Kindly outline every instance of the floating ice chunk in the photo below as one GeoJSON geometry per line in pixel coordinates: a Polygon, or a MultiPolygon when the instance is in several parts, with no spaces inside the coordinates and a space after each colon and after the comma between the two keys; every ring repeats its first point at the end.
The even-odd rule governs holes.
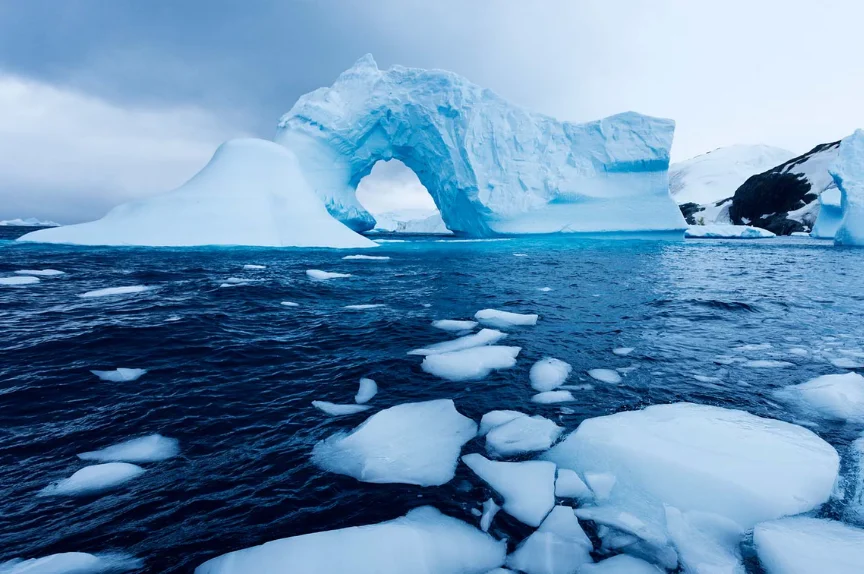
{"type": "Polygon", "coordinates": [[[837,357],[829,359],[829,360],[832,365],[838,368],[845,369],[859,369],[864,368],[864,363],[858,360],[848,357],[837,357]]]}
{"type": "Polygon", "coordinates": [[[135,463],[158,462],[174,457],[180,452],[178,440],[157,434],[153,434],[119,443],[97,451],[81,453],[77,455],[79,459],[91,461],[110,462],[128,462],[135,463]]]}
{"type": "Polygon", "coordinates": [[[487,413],[482,416],[478,433],[479,436],[484,436],[495,427],[502,425],[520,417],[527,417],[527,415],[518,411],[506,410],[495,410],[487,413]]]}
{"type": "Polygon", "coordinates": [[[424,348],[412,350],[407,353],[410,355],[421,355],[425,356],[451,352],[487,345],[493,345],[507,336],[506,334],[494,329],[484,329],[474,334],[464,336],[453,340],[437,343],[424,348]]]}
{"type": "Polygon", "coordinates": [[[72,496],[92,494],[114,488],[144,473],[144,469],[136,465],[123,462],[112,462],[108,463],[84,467],[76,472],[70,477],[51,484],[40,491],[39,496],[68,495],[72,496]]]}
{"type": "Polygon", "coordinates": [[[479,310],[474,317],[481,323],[487,326],[495,328],[506,328],[516,326],[535,326],[539,316],[535,314],[521,314],[491,309],[479,310]]]}
{"type": "Polygon", "coordinates": [[[537,290],[543,292],[549,292],[553,290],[549,287],[542,287],[537,289],[537,290]]]}
{"type": "Polygon", "coordinates": [[[633,352],[634,348],[625,347],[621,347],[619,348],[615,348],[612,352],[616,355],[622,356],[626,356],[633,352]]]}
{"type": "Polygon", "coordinates": [[[613,474],[609,473],[600,473],[586,472],[584,475],[585,481],[592,491],[596,499],[600,501],[608,499],[617,480],[613,474]]]}
{"type": "Polygon", "coordinates": [[[834,374],[821,376],[801,384],[789,386],[774,392],[777,398],[796,405],[806,410],[810,410],[823,417],[857,423],[864,422],[864,376],[856,373],[834,374]]]}
{"type": "Polygon", "coordinates": [[[661,517],[660,522],[644,521],[630,512],[624,511],[614,506],[601,506],[597,507],[578,508],[575,512],[579,519],[592,521],[599,526],[598,531],[604,547],[608,550],[626,549],[628,553],[636,555],[659,564],[668,569],[674,569],[678,563],[678,555],[668,538],[661,517]]]}
{"type": "Polygon", "coordinates": [[[492,498],[490,498],[483,503],[483,511],[481,516],[480,525],[481,530],[487,533],[495,516],[501,508],[499,507],[492,498]]]}
{"type": "Polygon", "coordinates": [[[791,354],[798,356],[808,356],[810,352],[806,349],[798,347],[794,347],[796,348],[791,348],[787,351],[791,354]]]}
{"type": "Polygon", "coordinates": [[[859,574],[864,571],[864,531],[835,521],[803,517],[792,517],[760,524],[754,529],[753,540],[759,560],[767,574],[805,574],[820,573],[843,574],[859,574]]]}
{"type": "Polygon", "coordinates": [[[39,270],[18,270],[14,272],[19,275],[40,276],[56,276],[65,274],[65,272],[59,270],[51,269],[43,269],[39,270]]]}
{"type": "Polygon", "coordinates": [[[557,390],[553,391],[547,391],[535,394],[531,397],[532,402],[540,404],[554,404],[566,402],[572,402],[576,400],[572,393],[568,390],[557,390]]]}
{"type": "Polygon", "coordinates": [[[79,295],[79,297],[86,298],[91,298],[109,296],[122,295],[138,293],[150,290],[151,286],[139,285],[132,286],[104,288],[86,292],[79,295]]]}
{"type": "Polygon", "coordinates": [[[359,413],[370,409],[371,407],[359,404],[337,404],[325,401],[312,401],[312,405],[322,411],[332,416],[340,416],[359,413]]]}
{"type": "Polygon", "coordinates": [[[495,540],[490,536],[461,521],[443,514],[433,507],[422,507],[413,510],[403,517],[383,523],[321,532],[277,540],[261,545],[229,553],[207,561],[195,570],[195,574],[387,574],[483,574],[503,564],[506,552],[506,542],[495,540]]]}
{"type": "Polygon", "coordinates": [[[743,532],[740,527],[729,519],[708,513],[693,512],[683,513],[676,508],[667,506],[665,511],[667,531],[679,554],[679,562],[684,572],[738,574],[745,574],[739,547],[743,532]]]}
{"type": "Polygon", "coordinates": [[[502,462],[491,461],[478,454],[470,454],[462,457],[463,462],[479,477],[504,498],[503,510],[526,525],[538,527],[555,504],[554,496],[555,464],[546,461],[502,462]]]}
{"type": "Polygon", "coordinates": [[[478,323],[474,321],[460,320],[437,320],[432,323],[433,327],[447,331],[454,331],[458,332],[465,331],[469,331],[475,328],[478,323]]]}
{"type": "Polygon", "coordinates": [[[486,451],[495,456],[502,457],[536,451],[547,450],[559,437],[563,429],[550,420],[540,416],[522,416],[492,428],[486,436],[486,451]]]}
{"type": "Polygon", "coordinates": [[[717,377],[706,376],[704,375],[694,374],[693,377],[696,380],[703,383],[714,383],[721,382],[721,379],[717,377]]]}
{"type": "Polygon", "coordinates": [[[795,366],[795,364],[790,362],[773,360],[749,360],[741,363],[741,366],[749,368],[786,368],[795,366]]]}
{"type": "Polygon", "coordinates": [[[125,554],[115,553],[93,554],[78,552],[66,552],[33,559],[15,559],[0,563],[0,574],[97,574],[111,572],[120,572],[142,568],[143,564],[141,560],[125,554]]]}
{"type": "Polygon", "coordinates": [[[516,257],[527,257],[528,255],[524,253],[514,253],[512,254],[516,257]]]}
{"type": "Polygon", "coordinates": [[[250,264],[245,264],[244,266],[243,264],[243,269],[248,270],[259,270],[266,269],[266,265],[250,264]]]}
{"type": "Polygon", "coordinates": [[[738,239],[753,239],[772,238],[777,236],[774,233],[765,229],[744,225],[716,224],[710,225],[690,225],[685,231],[684,238],[715,238],[738,239]]]}
{"type": "Polygon", "coordinates": [[[224,283],[231,284],[246,284],[252,281],[251,279],[242,278],[234,277],[230,277],[224,281],[226,282],[224,283]]]}
{"type": "Polygon", "coordinates": [[[182,317],[178,315],[172,315],[163,320],[165,321],[163,322],[176,322],[182,320],[182,317]]]}
{"type": "Polygon", "coordinates": [[[592,369],[587,371],[587,374],[594,379],[604,383],[617,385],[621,383],[622,379],[617,371],[610,369],[592,369]]]}
{"type": "Polygon", "coordinates": [[[511,368],[516,364],[516,359],[522,347],[508,346],[482,346],[452,352],[426,356],[421,365],[424,371],[438,377],[454,381],[478,380],[487,377],[492,370],[511,368]]]}
{"type": "Polygon", "coordinates": [[[384,307],[384,304],[356,304],[352,305],[347,305],[342,308],[350,310],[366,310],[384,307]]]}
{"type": "Polygon", "coordinates": [[[388,256],[380,256],[358,255],[349,255],[342,258],[344,260],[360,260],[381,261],[385,261],[392,259],[388,256]]]}
{"type": "Polygon", "coordinates": [[[355,402],[359,404],[365,404],[377,394],[378,390],[377,384],[374,380],[367,378],[361,378],[359,381],[359,388],[357,393],[355,396],[355,402]]]}
{"type": "Polygon", "coordinates": [[[280,304],[287,307],[295,307],[299,306],[299,304],[295,302],[287,301],[282,301],[280,304]]]}
{"type": "Polygon", "coordinates": [[[594,564],[584,564],[579,571],[580,574],[665,574],[665,571],[652,564],[638,558],[625,554],[621,554],[606,559],[594,564]]]}
{"type": "Polygon", "coordinates": [[[527,574],[572,574],[578,571],[581,565],[594,562],[589,554],[594,547],[581,527],[571,507],[555,506],[542,524],[539,529],[522,542],[514,553],[507,557],[507,565],[527,574]]]}
{"type": "Polygon", "coordinates": [[[32,284],[39,283],[40,279],[34,276],[15,276],[11,277],[4,277],[0,278],[0,285],[5,285],[12,286],[32,284]]]}
{"type": "Polygon", "coordinates": [[[310,279],[318,281],[322,281],[339,278],[345,278],[350,277],[353,275],[344,273],[328,272],[321,270],[314,269],[306,270],[306,274],[310,279]]]}
{"type": "Polygon", "coordinates": [[[119,368],[112,371],[91,370],[91,373],[95,375],[102,380],[113,382],[128,382],[135,381],[148,372],[146,369],[130,368],[119,368]]]}
{"type": "Polygon", "coordinates": [[[760,351],[769,350],[773,348],[773,345],[770,343],[763,343],[759,344],[748,344],[736,347],[733,350],[741,352],[760,351]]]}
{"type": "Polygon", "coordinates": [[[327,471],[351,476],[363,482],[416,484],[422,486],[436,486],[448,482],[453,478],[462,446],[476,435],[477,425],[456,410],[452,400],[435,400],[426,402],[410,403],[395,406],[376,413],[350,433],[337,433],[316,444],[312,456],[313,463],[327,471]]]}
{"type": "Polygon", "coordinates": [[[529,375],[532,388],[540,392],[546,391],[550,391],[562,385],[570,374],[572,370],[572,366],[565,362],[555,358],[546,357],[538,361],[531,367],[529,375]]]}
{"type": "Polygon", "coordinates": [[[557,478],[555,484],[555,496],[563,498],[574,498],[583,502],[593,499],[594,495],[590,488],[584,483],[576,472],[572,470],[562,468],[557,470],[557,478]]]}

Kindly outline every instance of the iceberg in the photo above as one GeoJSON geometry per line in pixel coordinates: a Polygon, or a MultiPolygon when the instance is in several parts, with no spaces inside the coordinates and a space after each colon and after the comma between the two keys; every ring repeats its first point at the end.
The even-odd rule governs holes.
{"type": "Polygon", "coordinates": [[[378,388],[376,381],[368,378],[361,378],[359,381],[359,386],[358,391],[355,396],[355,402],[358,404],[365,404],[377,394],[378,388]]]}
{"type": "Polygon", "coordinates": [[[507,336],[505,333],[492,329],[483,329],[477,333],[461,337],[453,340],[437,343],[424,348],[416,349],[408,352],[408,355],[417,355],[426,356],[457,351],[488,345],[493,345],[507,336]]]}
{"type": "Polygon", "coordinates": [[[93,494],[112,489],[144,473],[144,469],[136,465],[123,462],[110,462],[86,467],[79,470],[69,477],[51,484],[40,491],[38,496],[46,496],[65,495],[72,496],[93,494]]]}
{"type": "Polygon", "coordinates": [[[528,526],[538,527],[555,505],[554,485],[556,469],[554,463],[543,461],[509,462],[491,461],[478,454],[469,454],[462,457],[462,461],[481,479],[504,498],[503,510],[528,526]]]}
{"type": "Polygon", "coordinates": [[[15,559],[0,563],[0,574],[98,574],[111,572],[113,573],[139,569],[143,567],[143,561],[125,554],[115,553],[92,554],[80,552],[66,552],[33,559],[15,559]]]}
{"type": "Polygon", "coordinates": [[[561,360],[554,358],[546,357],[536,362],[530,369],[529,376],[532,388],[539,392],[550,391],[564,384],[572,369],[571,365],[561,360]]]}
{"type": "Polygon", "coordinates": [[[746,225],[723,225],[716,224],[712,225],[695,225],[689,226],[685,232],[685,238],[714,238],[737,239],[758,239],[775,237],[776,236],[773,232],[763,229],[746,225]]]}
{"type": "Polygon", "coordinates": [[[331,217],[305,178],[296,157],[285,147],[268,141],[248,138],[231,140],[219,146],[208,164],[190,180],[176,190],[122,204],[97,221],[36,231],[22,236],[18,241],[88,245],[184,246],[224,245],[247,246],[361,248],[378,246],[374,242],[352,231],[331,217]]]}
{"type": "Polygon", "coordinates": [[[841,192],[837,187],[832,187],[822,192],[819,197],[819,213],[810,235],[815,238],[822,239],[834,239],[842,222],[843,216],[841,192]]]}
{"type": "Polygon", "coordinates": [[[828,419],[840,420],[855,423],[864,423],[864,376],[852,372],[844,374],[833,374],[821,376],[801,384],[789,386],[774,392],[777,398],[828,419]]]}
{"type": "Polygon", "coordinates": [[[486,435],[486,451],[495,457],[503,457],[531,452],[547,450],[559,437],[563,429],[550,420],[540,416],[521,416],[503,424],[494,427],[486,435]]]}
{"type": "Polygon", "coordinates": [[[612,352],[616,355],[621,356],[626,356],[633,352],[635,348],[625,347],[621,347],[619,348],[614,348],[612,352]]]}
{"type": "Polygon", "coordinates": [[[279,121],[276,142],[294,151],[312,188],[316,190],[333,216],[358,232],[373,229],[376,219],[356,200],[356,187],[379,160],[398,159],[414,172],[432,197],[448,230],[480,238],[496,234],[632,231],[682,232],[684,219],[668,192],[669,155],[675,122],[628,112],[585,124],[576,124],[529,112],[451,72],[400,67],[380,71],[371,55],[366,55],[339,76],[331,88],[321,88],[300,97],[279,121]]]}
{"type": "Polygon", "coordinates": [[[360,481],[374,483],[402,483],[423,486],[435,486],[447,483],[453,478],[462,446],[476,435],[478,425],[457,411],[452,400],[431,401],[398,405],[376,413],[350,433],[337,433],[316,444],[311,455],[313,463],[327,471],[350,476],[360,481]]]}
{"type": "Polygon", "coordinates": [[[433,507],[415,508],[403,517],[378,524],[358,526],[291,537],[228,553],[210,560],[196,568],[195,574],[452,574],[483,574],[505,563],[506,542],[495,540],[490,536],[461,521],[443,514],[433,507]]]}
{"type": "Polygon", "coordinates": [[[841,141],[837,157],[829,171],[841,193],[842,220],[835,235],[835,244],[850,246],[864,246],[864,130],[859,129],[850,136],[841,141]]]}
{"type": "Polygon", "coordinates": [[[493,345],[470,348],[451,352],[429,355],[424,358],[421,367],[424,371],[438,377],[454,381],[466,381],[483,379],[494,370],[512,368],[516,363],[516,358],[521,350],[521,347],[509,346],[497,346],[493,345]]]}
{"type": "Polygon", "coordinates": [[[0,220],[0,226],[34,227],[59,227],[61,224],[48,220],[40,220],[32,217],[30,218],[18,218],[7,220],[0,220]]]}
{"type": "Polygon", "coordinates": [[[99,378],[99,379],[112,382],[131,382],[136,380],[148,372],[146,371],[148,370],[135,368],[119,368],[111,371],[91,370],[91,373],[99,378]]]}
{"type": "Polygon", "coordinates": [[[316,408],[332,416],[340,416],[359,413],[370,409],[370,406],[359,404],[337,404],[325,401],[317,401],[317,400],[310,403],[316,408]]]}
{"type": "Polygon", "coordinates": [[[580,571],[581,565],[593,563],[590,553],[593,549],[593,545],[578,522],[572,508],[564,506],[555,506],[537,530],[519,545],[515,552],[508,556],[506,565],[526,574],[573,574],[580,571]]]}
{"type": "Polygon", "coordinates": [[[475,313],[475,318],[481,323],[487,326],[499,329],[517,326],[531,326],[536,325],[539,316],[535,314],[522,314],[492,309],[484,309],[475,313]]]}
{"type": "Polygon", "coordinates": [[[760,524],[754,529],[753,540],[759,561],[767,574],[809,574],[817,572],[836,574],[859,574],[864,571],[864,531],[835,521],[805,517],[791,517],[760,524]]]}
{"type": "Polygon", "coordinates": [[[136,463],[157,462],[169,459],[179,454],[179,440],[158,434],[133,439],[95,451],[81,453],[77,455],[80,460],[107,462],[123,462],[136,463]]]}

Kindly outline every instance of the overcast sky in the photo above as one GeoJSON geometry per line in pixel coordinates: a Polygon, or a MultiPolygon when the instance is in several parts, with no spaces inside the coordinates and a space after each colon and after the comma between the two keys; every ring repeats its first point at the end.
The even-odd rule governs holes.
{"type": "MultiPolygon", "coordinates": [[[[864,58],[860,35],[864,3],[857,0],[728,0],[707,2],[690,0],[295,0],[0,0],[0,219],[32,216],[72,222],[96,218],[121,200],[174,188],[197,171],[223,139],[245,135],[272,138],[278,116],[288,110],[299,95],[331,82],[364,53],[372,53],[381,68],[395,64],[453,70],[523,106],[569,121],[587,121],[629,109],[678,121],[672,160],[679,160],[733,143],[766,143],[802,153],[820,142],[838,139],[864,125],[864,58]]],[[[412,184],[393,168],[395,186],[412,184]]]]}

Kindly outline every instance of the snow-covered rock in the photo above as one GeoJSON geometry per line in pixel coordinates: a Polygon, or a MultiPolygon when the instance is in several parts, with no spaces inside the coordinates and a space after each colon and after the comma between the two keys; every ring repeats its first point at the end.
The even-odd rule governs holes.
{"type": "Polygon", "coordinates": [[[578,571],[582,565],[593,563],[590,553],[593,549],[593,545],[578,522],[572,508],[564,506],[556,506],[543,521],[539,528],[520,544],[518,548],[507,558],[507,566],[528,574],[573,574],[578,571]]]}
{"type": "Polygon", "coordinates": [[[683,218],[668,193],[668,169],[674,122],[629,112],[585,124],[574,124],[528,112],[455,74],[444,71],[395,67],[382,72],[369,54],[339,76],[331,88],[321,88],[301,97],[280,121],[276,141],[295,152],[312,187],[320,194],[332,215],[357,231],[373,229],[375,221],[354,196],[357,185],[379,160],[398,159],[415,172],[438,206],[448,229],[479,237],[497,233],[537,233],[659,230],[680,231],[684,226],[683,218]]]}
{"type": "Polygon", "coordinates": [[[359,381],[358,391],[355,396],[355,402],[358,404],[365,404],[377,394],[378,388],[376,381],[368,378],[361,378],[359,381]]]}
{"type": "Polygon", "coordinates": [[[514,366],[521,347],[493,345],[469,348],[457,351],[430,355],[426,356],[420,367],[426,372],[439,377],[453,381],[466,381],[483,379],[494,370],[506,369],[514,366]]]}
{"type": "Polygon", "coordinates": [[[758,239],[775,237],[775,234],[768,230],[746,225],[694,225],[688,227],[685,233],[685,238],[717,238],[740,239],[758,239]]]}
{"type": "Polygon", "coordinates": [[[839,245],[856,246],[864,246],[864,130],[859,129],[855,133],[841,141],[837,158],[830,169],[830,173],[841,192],[841,198],[842,220],[835,236],[835,243],[839,245]]]}
{"type": "Polygon", "coordinates": [[[493,309],[484,309],[475,313],[475,318],[484,325],[495,328],[508,328],[516,326],[531,326],[536,325],[538,318],[538,314],[523,314],[493,309]]]}
{"type": "Polygon", "coordinates": [[[377,246],[374,242],[355,233],[329,215],[322,202],[307,182],[295,156],[286,148],[269,141],[253,139],[235,139],[222,144],[207,165],[190,180],[176,190],[122,204],[97,221],[36,231],[22,236],[18,241],[99,245],[184,246],[212,245],[275,246],[355,248],[377,246]]]}
{"type": "Polygon", "coordinates": [[[556,469],[554,463],[543,461],[508,462],[491,461],[478,454],[469,454],[462,457],[463,462],[480,478],[504,498],[503,510],[513,517],[530,526],[538,527],[555,504],[554,486],[556,469]]]}
{"type": "Polygon", "coordinates": [[[350,433],[337,433],[316,444],[313,450],[312,461],[318,466],[330,472],[351,476],[363,482],[380,483],[401,483],[431,486],[444,484],[453,478],[462,446],[476,435],[478,425],[457,411],[452,400],[434,400],[425,402],[401,404],[381,411],[372,416],[350,433]]]}
{"type": "Polygon", "coordinates": [[[229,553],[207,561],[195,570],[195,574],[452,574],[483,574],[505,563],[506,544],[461,521],[443,514],[433,507],[422,507],[413,510],[403,517],[378,524],[340,529],[292,537],[229,553]]]}
{"type": "Polygon", "coordinates": [[[110,572],[114,573],[140,569],[143,565],[142,561],[126,554],[114,553],[92,554],[80,552],[66,552],[51,555],[40,558],[26,559],[14,559],[4,562],[0,562],[0,574],[98,574],[110,572]]]}
{"type": "Polygon", "coordinates": [[[148,372],[146,369],[134,368],[119,368],[109,371],[95,370],[91,370],[91,373],[100,379],[105,381],[116,382],[131,382],[138,379],[148,372]]]}
{"type": "Polygon", "coordinates": [[[834,239],[843,219],[842,200],[840,189],[836,187],[832,187],[822,192],[819,197],[819,213],[810,235],[815,238],[824,239],[834,239]]]}
{"type": "Polygon", "coordinates": [[[824,375],[803,383],[786,387],[775,392],[776,397],[822,417],[856,423],[864,422],[864,376],[852,372],[844,374],[834,374],[824,375]]]}
{"type": "Polygon", "coordinates": [[[133,464],[122,462],[109,462],[85,467],[75,472],[68,478],[55,482],[44,488],[39,492],[39,496],[50,496],[61,495],[72,496],[92,494],[112,489],[124,483],[137,477],[145,472],[143,468],[133,464]]]}
{"type": "Polygon", "coordinates": [[[457,351],[488,345],[493,345],[508,335],[500,331],[492,329],[482,329],[481,331],[452,340],[433,344],[426,347],[409,351],[408,355],[417,355],[426,356],[457,351]]]}
{"type": "Polygon", "coordinates": [[[792,517],[758,524],[754,530],[753,539],[760,563],[767,574],[810,574],[820,572],[835,574],[859,574],[864,571],[864,531],[835,521],[803,517],[792,517]]]}
{"type": "Polygon", "coordinates": [[[493,427],[486,435],[486,451],[494,456],[505,457],[530,452],[547,450],[559,437],[563,429],[550,420],[540,416],[522,416],[500,425],[493,427]]]}
{"type": "Polygon", "coordinates": [[[370,409],[370,406],[361,404],[338,404],[326,401],[317,401],[317,400],[310,403],[316,408],[332,416],[341,416],[359,413],[370,409]]]}
{"type": "Polygon", "coordinates": [[[572,370],[571,365],[559,359],[546,357],[533,364],[530,370],[529,377],[532,388],[540,392],[550,391],[562,385],[570,374],[572,370]]]}
{"type": "Polygon", "coordinates": [[[79,459],[91,461],[110,462],[124,462],[135,463],[158,462],[174,457],[180,452],[178,440],[158,434],[154,434],[126,441],[95,451],[81,453],[77,455],[79,459]]]}

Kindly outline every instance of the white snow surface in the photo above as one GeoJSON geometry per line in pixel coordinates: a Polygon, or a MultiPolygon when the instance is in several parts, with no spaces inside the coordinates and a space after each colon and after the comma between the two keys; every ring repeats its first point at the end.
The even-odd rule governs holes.
{"type": "Polygon", "coordinates": [[[33,269],[28,269],[24,270],[18,270],[14,272],[19,275],[42,276],[56,276],[65,274],[65,272],[59,270],[51,269],[43,269],[39,270],[33,269]]]}
{"type": "Polygon", "coordinates": [[[317,400],[310,403],[316,408],[332,416],[340,416],[359,413],[370,409],[370,406],[359,404],[340,404],[324,401],[317,401],[317,400]]]}
{"type": "Polygon", "coordinates": [[[352,275],[350,274],[334,272],[327,272],[322,270],[314,269],[306,270],[306,274],[310,279],[318,281],[324,281],[333,279],[342,278],[352,277],[352,275]]]}
{"type": "Polygon", "coordinates": [[[180,451],[179,440],[157,434],[150,435],[129,440],[95,451],[81,453],[77,455],[79,459],[89,461],[143,463],[163,461],[178,455],[180,451]]]}
{"type": "Polygon", "coordinates": [[[148,372],[146,371],[148,370],[136,368],[118,368],[111,371],[91,370],[91,373],[98,377],[99,379],[112,382],[131,382],[136,380],[148,372]]]}
{"type": "Polygon", "coordinates": [[[0,285],[5,285],[12,286],[32,284],[39,283],[40,279],[34,276],[15,276],[11,277],[4,277],[0,278],[0,285]]]}
{"type": "Polygon", "coordinates": [[[424,371],[438,377],[454,381],[466,381],[483,379],[494,370],[512,368],[516,363],[516,359],[521,349],[520,347],[491,345],[471,348],[451,352],[429,355],[424,358],[421,367],[424,371]]]}
{"type": "Polygon", "coordinates": [[[744,225],[731,225],[711,224],[709,225],[692,225],[687,228],[685,232],[685,238],[713,238],[736,239],[760,239],[776,237],[774,233],[765,229],[744,225]]]}
{"type": "Polygon", "coordinates": [[[793,152],[780,148],[764,145],[731,145],[673,164],[669,167],[669,187],[671,196],[679,205],[685,203],[708,204],[733,196],[738,188],[751,176],[765,172],[795,157],[793,152]]]}
{"type": "Polygon", "coordinates": [[[186,183],[172,191],[118,205],[98,221],[35,231],[17,239],[21,241],[94,245],[184,246],[221,245],[286,247],[362,248],[378,246],[374,242],[354,232],[330,216],[322,202],[305,178],[295,154],[284,147],[269,141],[248,138],[231,140],[222,144],[205,167],[186,183]]]}
{"type": "Polygon", "coordinates": [[[830,169],[830,173],[841,192],[841,198],[842,220],[836,232],[835,241],[836,245],[857,246],[864,246],[864,130],[859,129],[850,136],[842,140],[836,160],[830,169]]]}
{"type": "Polygon", "coordinates": [[[469,454],[462,457],[463,462],[480,478],[504,498],[503,510],[528,526],[538,527],[555,504],[554,486],[556,469],[554,463],[543,461],[508,462],[491,461],[478,454],[469,454]]]}
{"type": "Polygon", "coordinates": [[[559,437],[563,429],[550,420],[540,416],[522,416],[492,428],[486,435],[486,450],[491,456],[504,457],[531,452],[547,450],[559,437]]]}
{"type": "Polygon", "coordinates": [[[859,574],[864,571],[864,531],[836,521],[804,517],[791,517],[763,523],[756,526],[754,530],[753,539],[759,560],[767,574],[809,574],[821,572],[833,574],[859,574]]]}
{"type": "Polygon", "coordinates": [[[537,530],[521,543],[517,549],[507,559],[507,566],[528,574],[575,574],[583,564],[594,563],[589,553],[594,547],[580,525],[572,509],[565,506],[555,506],[537,530]]]}
{"type": "Polygon", "coordinates": [[[144,469],[136,465],[124,462],[110,462],[84,467],[76,472],[68,478],[55,482],[44,488],[39,492],[40,496],[66,495],[71,496],[92,494],[112,489],[144,473],[144,469]]]}
{"type": "Polygon", "coordinates": [[[131,294],[143,292],[150,290],[151,287],[143,285],[136,285],[132,286],[128,286],[104,288],[90,291],[80,294],[79,297],[84,298],[93,298],[111,296],[131,294]]]}
{"type": "Polygon", "coordinates": [[[500,329],[518,326],[531,326],[536,325],[539,316],[535,314],[522,314],[492,309],[484,309],[475,313],[475,318],[481,323],[487,326],[500,329]]]}
{"type": "Polygon", "coordinates": [[[39,558],[27,559],[14,559],[0,563],[0,574],[97,574],[111,572],[121,572],[143,568],[142,561],[126,554],[114,553],[108,553],[92,554],[80,552],[65,552],[39,558]]]}
{"type": "Polygon", "coordinates": [[[465,331],[469,331],[475,328],[478,324],[477,322],[468,320],[438,320],[433,321],[432,326],[441,330],[458,332],[465,331]]]}
{"type": "Polygon", "coordinates": [[[452,400],[441,400],[401,404],[376,413],[350,433],[339,432],[316,444],[313,450],[312,461],[321,468],[330,472],[351,476],[363,482],[380,483],[403,483],[424,486],[436,486],[448,482],[453,478],[462,446],[476,435],[478,425],[457,411],[452,400]]]}
{"type": "Polygon", "coordinates": [[[792,404],[806,411],[812,412],[821,417],[855,423],[864,423],[864,376],[852,372],[844,374],[834,374],[824,375],[803,383],[786,387],[775,392],[776,397],[792,404]]]}
{"type": "Polygon", "coordinates": [[[440,342],[427,347],[409,351],[407,355],[420,355],[425,356],[458,351],[488,345],[492,345],[508,336],[500,331],[492,329],[482,329],[481,331],[452,340],[440,342]]]}
{"type": "Polygon", "coordinates": [[[359,381],[359,386],[358,391],[355,396],[355,402],[358,404],[365,404],[377,394],[378,389],[377,382],[369,378],[361,378],[359,381]]]}
{"type": "Polygon", "coordinates": [[[360,232],[373,228],[374,219],[355,198],[356,185],[379,160],[398,159],[415,172],[440,210],[448,229],[477,237],[498,233],[542,233],[610,231],[683,230],[684,220],[668,192],[668,169],[674,122],[629,112],[585,124],[573,124],[523,110],[493,93],[451,72],[398,67],[380,71],[371,55],[366,55],[339,76],[331,88],[321,88],[300,97],[279,123],[276,141],[295,152],[310,183],[336,218],[360,232]]]}
{"type": "Polygon", "coordinates": [[[564,361],[554,358],[546,357],[533,364],[530,370],[529,377],[532,388],[539,392],[550,391],[562,385],[570,374],[572,370],[572,366],[564,361]]]}
{"type": "Polygon", "coordinates": [[[195,570],[195,574],[441,574],[483,574],[505,563],[506,544],[461,521],[443,514],[429,506],[411,510],[406,516],[378,524],[354,527],[303,535],[277,540],[253,547],[229,553],[207,561],[195,570]]]}

